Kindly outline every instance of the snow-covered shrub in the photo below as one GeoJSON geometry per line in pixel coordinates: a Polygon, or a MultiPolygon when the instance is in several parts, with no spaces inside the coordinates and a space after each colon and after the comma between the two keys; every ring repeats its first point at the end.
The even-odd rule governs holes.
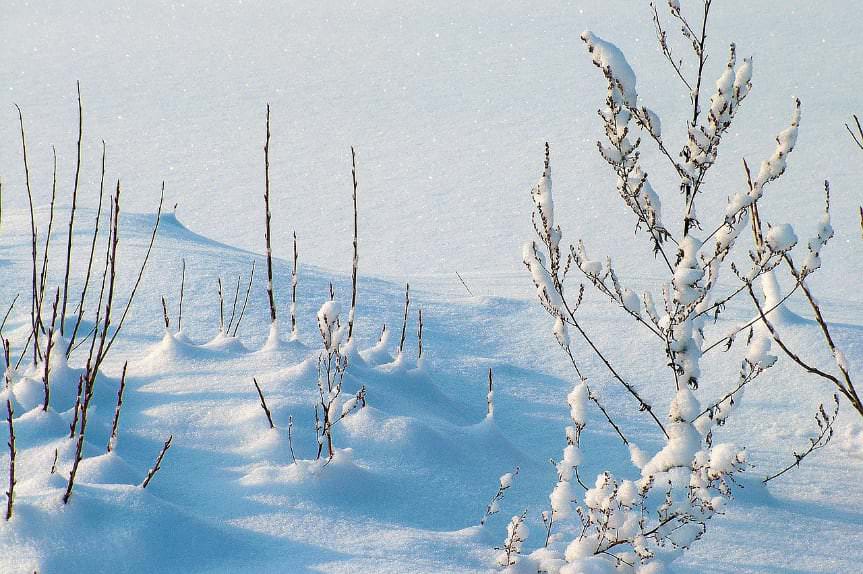
{"type": "MultiPolygon", "coordinates": [[[[592,260],[583,241],[562,249],[562,231],[555,218],[548,144],[542,176],[531,192],[534,228],[538,239],[524,245],[523,257],[541,304],[553,319],[552,334],[571,362],[579,380],[568,398],[573,426],[566,427],[567,444],[557,468],[559,480],[550,494],[551,510],[541,515],[547,531],[545,546],[532,555],[540,572],[656,572],[703,536],[710,518],[722,509],[731,494],[736,474],[748,467],[746,451],[732,444],[714,444],[713,428],[726,423],[746,386],[775,364],[777,358],[769,353],[774,340],[785,350],[769,320],[785,300],[772,273],[784,261],[794,270],[790,252],[799,240],[789,224],[763,225],[757,209],[767,186],[782,176],[796,142],[801,116],[800,100],[794,100],[789,126],[776,135],[774,152],[753,174],[746,165],[744,190],[731,193],[723,214],[697,213],[699,198],[708,190],[707,173],[715,165],[722,140],[751,89],[752,59],[739,60],[734,44],[712,88],[707,85],[707,19],[712,2],[705,0],[697,7],[698,23],[675,1],[668,1],[669,15],[682,30],[682,40],[695,61],[687,63],[674,55],[658,9],[654,5],[654,21],[660,48],[690,97],[686,137],[676,156],[663,135],[661,118],[638,98],[636,74],[617,46],[588,31],[580,36],[607,84],[606,102],[599,112],[606,140],[596,143],[600,154],[614,173],[617,194],[635,218],[638,235],[647,240],[667,274],[658,298],[650,290],[640,294],[623,284],[610,258],[592,260]],[[586,283],[617,306],[654,340],[656,361],[668,367],[667,416],[661,418],[588,332],[579,317],[586,283]],[[625,478],[603,471],[589,488],[577,473],[581,459],[580,443],[588,402],[593,402],[629,450],[638,474],[625,478]],[[584,353],[596,355],[609,376],[630,394],[666,444],[656,453],[647,456],[625,435],[613,417],[621,405],[605,406],[589,384],[580,362],[584,353]],[[642,142],[650,140],[677,176],[682,218],[677,222],[668,221],[640,154],[642,142]],[[705,380],[701,365],[704,355],[716,349],[729,350],[740,332],[747,335],[738,370],[725,379],[705,380]],[[748,296],[755,302],[758,313],[753,320],[713,342],[709,337],[716,319],[731,299],[748,296]],[[744,269],[731,255],[742,253],[737,241],[748,226],[755,237],[744,269]],[[552,529],[566,519],[575,521],[577,536],[566,544],[552,529]],[[719,277],[728,268],[740,282],[731,292],[720,292],[719,277]],[[722,398],[704,405],[699,397],[704,391],[722,398]],[[578,270],[585,281],[571,289],[568,282],[578,270]]],[[[796,284],[820,265],[819,252],[833,232],[825,214],[796,284]]],[[[824,409],[818,423],[824,429],[832,424],[824,409]]]]}
{"type": "MultiPolygon", "coordinates": [[[[844,352],[837,346],[817,299],[806,282],[807,277],[822,267],[821,251],[834,235],[830,213],[830,193],[829,182],[825,181],[825,205],[817,226],[815,235],[806,244],[808,252],[804,255],[802,263],[796,262],[789,251],[783,251],[782,257],[786,267],[794,282],[785,299],[798,290],[802,291],[822,334],[824,343],[834,359],[836,370],[832,373],[818,368],[810,363],[783,339],[777,326],[771,322],[769,310],[764,310],[757,299],[752,297],[763,323],[771,337],[788,357],[805,371],[816,375],[832,384],[839,395],[842,395],[859,415],[863,417],[863,401],[857,391],[844,352]]],[[[825,412],[824,405],[820,405],[815,417],[820,430],[818,438],[811,440],[808,447],[802,454],[794,452],[795,460],[789,468],[797,466],[802,458],[825,444],[832,436],[832,425],[836,418],[835,411],[832,417],[825,412]]],[[[858,117],[854,115],[854,129],[846,123],[846,127],[857,147],[863,150],[863,128],[858,117]]],[[[863,206],[860,210],[861,229],[863,229],[863,206]]],[[[835,396],[837,410],[839,396],[835,396]]]]}
{"type": "Polygon", "coordinates": [[[332,459],[335,454],[333,439],[333,428],[336,424],[365,403],[365,388],[361,387],[357,394],[346,400],[341,400],[345,372],[348,366],[348,356],[340,351],[341,340],[347,336],[347,328],[342,326],[339,319],[340,305],[336,302],[331,300],[324,303],[317,314],[318,325],[324,348],[318,359],[318,369],[317,384],[320,399],[315,408],[316,431],[318,445],[316,458],[320,459],[326,443],[328,458],[332,459]]]}
{"type": "Polygon", "coordinates": [[[526,541],[529,533],[528,527],[525,523],[526,515],[526,511],[521,514],[513,516],[507,526],[507,535],[501,548],[497,558],[498,564],[508,569],[518,563],[524,542],[526,541]]]}

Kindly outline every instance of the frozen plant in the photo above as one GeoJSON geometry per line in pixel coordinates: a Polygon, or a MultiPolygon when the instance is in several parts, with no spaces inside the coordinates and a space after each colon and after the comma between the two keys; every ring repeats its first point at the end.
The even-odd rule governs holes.
{"type": "MultiPolygon", "coordinates": [[[[656,5],[651,4],[659,48],[690,97],[686,136],[675,155],[663,135],[661,118],[639,99],[636,74],[619,48],[588,30],[580,36],[607,85],[605,105],[598,111],[605,137],[596,147],[613,172],[617,193],[635,220],[637,235],[646,239],[667,275],[658,296],[625,285],[610,258],[592,259],[583,240],[562,249],[562,231],[555,218],[548,144],[541,178],[531,191],[534,228],[538,239],[525,244],[522,255],[542,305],[553,319],[552,334],[569,359],[579,381],[568,398],[573,426],[567,428],[567,447],[557,467],[558,481],[550,497],[551,511],[543,514],[547,546],[534,556],[539,570],[569,574],[587,571],[655,572],[703,536],[710,518],[720,511],[731,494],[736,475],[748,466],[746,451],[731,444],[714,444],[714,428],[727,423],[746,386],[775,364],[777,357],[770,354],[772,342],[782,345],[770,323],[787,296],[782,296],[773,273],[784,261],[792,267],[790,253],[799,240],[790,224],[764,224],[758,212],[768,185],[783,176],[797,139],[801,116],[800,100],[794,100],[790,124],[776,136],[773,154],[753,173],[744,160],[746,186],[730,195],[723,213],[698,213],[699,200],[708,190],[708,173],[716,163],[723,138],[752,87],[752,59],[739,59],[734,43],[712,87],[707,84],[707,32],[712,0],[703,0],[692,15],[674,1],[668,1],[668,14],[682,34],[672,43],[656,5]],[[656,362],[669,368],[663,420],[580,321],[579,312],[587,284],[637,324],[654,341],[656,362]],[[571,479],[579,483],[580,442],[588,402],[594,403],[628,449],[639,475],[626,479],[604,471],[576,497],[571,479]],[[638,410],[648,415],[665,446],[648,456],[627,438],[613,417],[622,404],[606,409],[580,366],[580,349],[596,356],[613,381],[625,388],[638,410]],[[668,162],[677,177],[682,217],[675,223],[664,218],[662,201],[641,158],[642,137],[656,146],[662,162],[668,162]],[[729,301],[749,295],[759,312],[753,320],[713,342],[708,341],[717,319],[729,301]],[[746,334],[738,369],[724,381],[721,374],[706,380],[700,364],[705,354],[718,349],[730,350],[740,332],[746,334]],[[575,503],[577,536],[564,546],[552,530],[555,524],[570,517],[575,503]],[[720,275],[729,268],[740,284],[726,293],[719,288],[720,275]],[[747,253],[736,247],[745,228],[752,227],[754,247],[747,253]],[[692,55],[689,62],[674,54],[674,43],[682,44],[692,55]],[[583,282],[570,289],[568,280],[580,272],[583,282]],[[747,255],[745,268],[731,256],[740,253],[747,255]]],[[[833,232],[823,220],[801,275],[817,269],[820,250],[833,232]]],[[[825,412],[818,420],[823,429],[831,426],[825,412]]]]}
{"type": "Polygon", "coordinates": [[[336,302],[331,300],[324,303],[317,314],[318,325],[324,348],[318,359],[318,368],[317,385],[319,392],[319,402],[315,408],[317,441],[318,445],[316,459],[320,459],[326,443],[328,459],[331,460],[335,454],[333,439],[333,427],[355,410],[365,406],[365,387],[361,387],[357,394],[344,401],[340,399],[342,392],[345,373],[348,366],[348,356],[340,352],[340,343],[347,333],[346,328],[341,326],[339,321],[340,305],[336,302]]]}
{"type": "Polygon", "coordinates": [[[489,518],[500,511],[500,503],[505,496],[506,491],[512,487],[513,480],[519,474],[519,467],[516,467],[514,471],[506,473],[499,478],[499,485],[497,491],[488,504],[484,514],[480,522],[480,526],[484,525],[489,518]]]}
{"type": "MultiPolygon", "coordinates": [[[[822,267],[821,252],[834,234],[830,214],[830,191],[829,182],[824,182],[825,200],[824,209],[818,221],[815,235],[807,243],[807,251],[801,263],[797,262],[789,249],[781,251],[781,260],[795,283],[785,296],[780,299],[780,304],[800,289],[807,303],[812,311],[825,345],[834,359],[835,370],[831,372],[817,367],[797,349],[792,348],[781,334],[781,326],[770,313],[775,304],[769,299],[776,299],[765,292],[766,299],[762,302],[753,290],[750,282],[746,286],[750,297],[758,313],[758,318],[770,337],[788,358],[805,371],[828,381],[840,395],[844,396],[853,409],[863,417],[863,401],[856,390],[850,368],[844,353],[837,345],[832,335],[819,303],[806,282],[807,278],[822,267]]],[[[800,463],[798,458],[793,466],[800,463]]],[[[823,412],[823,404],[818,409],[823,412]]],[[[768,232],[768,244],[771,239],[768,232]]]]}
{"type": "Polygon", "coordinates": [[[507,527],[507,534],[497,559],[499,565],[503,566],[506,571],[518,563],[522,549],[524,543],[527,539],[529,532],[528,528],[525,522],[527,512],[525,510],[522,514],[513,516],[507,527]]]}
{"type": "MultiPolygon", "coordinates": [[[[791,348],[789,344],[782,338],[779,327],[772,322],[769,312],[765,311],[754,296],[752,298],[764,325],[768,330],[771,337],[788,357],[805,371],[816,375],[832,384],[838,393],[843,396],[859,415],[863,417],[863,402],[855,387],[848,362],[843,351],[837,346],[817,299],[806,282],[807,277],[822,267],[821,251],[834,235],[830,213],[830,192],[829,183],[825,181],[824,187],[825,197],[824,210],[818,222],[815,235],[807,243],[807,252],[801,263],[796,263],[790,252],[783,252],[782,259],[794,282],[793,286],[783,299],[787,298],[800,288],[813,314],[827,348],[834,359],[835,371],[831,372],[817,368],[797,350],[791,348]]],[[[856,145],[863,151],[863,128],[858,117],[854,115],[854,129],[846,123],[846,127],[856,145]]],[[[832,433],[824,434],[826,423],[830,418],[825,415],[822,404],[816,417],[822,431],[820,435],[828,440],[832,433]]],[[[794,452],[795,460],[792,466],[798,465],[802,457],[794,452]]],[[[863,229],[863,206],[860,210],[861,229],[863,229]]],[[[810,445],[803,456],[813,451],[810,445]]]]}

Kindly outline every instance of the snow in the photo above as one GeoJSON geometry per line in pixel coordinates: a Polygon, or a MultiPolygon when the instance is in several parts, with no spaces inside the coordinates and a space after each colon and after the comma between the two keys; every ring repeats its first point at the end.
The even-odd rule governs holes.
{"type": "Polygon", "coordinates": [[[775,252],[787,251],[793,248],[796,244],[798,240],[793,228],[790,224],[780,224],[770,227],[765,237],[765,240],[770,249],[775,252]]]}
{"type": "MultiPolygon", "coordinates": [[[[68,508],[59,503],[72,454],[67,437],[81,360],[52,364],[52,409],[43,414],[41,373],[19,369],[8,395],[15,401],[19,480],[13,521],[0,523],[0,572],[490,572],[512,515],[528,508],[525,552],[543,554],[540,512],[582,504],[584,491],[574,481],[557,490],[555,471],[578,465],[587,484],[606,467],[619,479],[618,498],[628,502],[640,478],[690,453],[699,425],[667,424],[672,443],[656,438],[625,392],[606,379],[599,359],[584,359],[591,390],[610,407],[633,444],[623,446],[591,403],[573,373],[549,331],[561,333],[538,308],[519,253],[544,140],[556,157],[554,222],[587,241],[592,253],[612,256],[625,287],[624,306],[651,316],[664,314],[659,262],[649,249],[628,253],[634,220],[622,208],[593,143],[603,135],[594,115],[606,94],[591,65],[594,59],[624,79],[624,99],[647,104],[652,132],[674,142],[686,137],[667,86],[676,81],[655,49],[647,12],[620,1],[531,6],[515,3],[311,4],[304,6],[152,1],[109,6],[89,0],[63,6],[10,1],[3,9],[5,111],[0,122],[0,173],[3,183],[0,303],[29,291],[28,225],[14,102],[21,105],[26,123],[37,212],[44,230],[50,189],[50,144],[58,145],[60,206],[52,254],[61,254],[75,147],[75,80],[80,78],[86,116],[79,222],[94,220],[100,138],[108,141],[108,180],[124,179],[119,299],[126,297],[146,240],[160,180],[180,219],[165,218],[140,295],[98,381],[79,482],[68,508]],[[315,314],[327,305],[329,280],[344,311],[350,299],[350,144],[360,150],[360,310],[335,435],[336,455],[329,464],[314,459],[315,366],[322,342],[315,314]],[[257,275],[239,338],[219,336],[213,276],[247,271],[252,257],[262,270],[262,110],[272,102],[273,248],[279,324],[270,326],[262,274],[257,275]],[[411,367],[416,342],[410,336],[403,364],[394,364],[405,278],[427,311],[427,361],[422,372],[411,367]],[[289,340],[290,244],[294,228],[301,239],[297,339],[289,340]],[[165,333],[159,298],[176,308],[181,257],[188,265],[182,334],[165,333]],[[502,473],[518,465],[522,471],[484,529],[475,527],[502,473]],[[122,363],[131,362],[116,451],[105,453],[122,363]],[[170,433],[175,443],[147,490],[138,486],[170,433]],[[577,448],[561,440],[571,417],[588,425],[577,448]],[[486,420],[485,372],[495,369],[495,417],[486,420]],[[269,429],[251,377],[258,378],[277,427],[269,429]],[[367,385],[369,406],[358,408],[354,392],[367,385]],[[587,56],[578,33],[587,27],[594,54],[587,56]],[[293,463],[288,444],[288,416],[299,461],[293,463]],[[469,296],[453,271],[458,269],[473,293],[469,296]],[[56,448],[61,468],[49,474],[56,448]]],[[[735,0],[717,8],[706,84],[748,99],[727,136],[700,213],[707,233],[722,223],[721,209],[733,215],[751,203],[739,159],[746,156],[758,184],[788,166],[780,184],[759,201],[764,221],[794,221],[800,243],[781,225],[770,226],[765,236],[772,251],[789,249],[818,297],[841,351],[831,356],[799,293],[789,299],[783,327],[790,345],[825,370],[860,372],[863,302],[853,279],[863,274],[856,208],[859,157],[841,130],[859,104],[860,82],[846,71],[863,57],[854,10],[841,1],[773,7],[735,0]],[[750,58],[739,59],[729,80],[720,43],[735,38],[742,54],[757,54],[755,79],[750,58]],[[831,214],[815,222],[824,177],[833,183],[831,214]],[[787,119],[792,93],[807,107],[806,123],[787,119]]],[[[759,479],[789,463],[816,405],[829,399],[833,389],[794,368],[757,333],[748,345],[754,359],[781,358],[769,373],[747,387],[731,418],[748,430],[714,426],[715,446],[704,455],[711,469],[729,469],[745,445],[750,468],[701,541],[673,564],[675,573],[859,571],[863,430],[843,408],[833,443],[766,488],[759,479]]],[[[586,329],[662,415],[667,409],[666,365],[651,363],[646,335],[614,329],[617,309],[589,297],[581,311],[586,329]]],[[[593,549],[568,533],[570,565],[550,550],[544,559],[564,572],[610,572],[608,560],[585,558],[593,549]]],[[[639,199],[669,220],[680,209],[669,175],[657,169],[639,199]]],[[[680,269],[678,301],[698,297],[698,256],[714,249],[710,241],[680,269]]],[[[20,303],[2,332],[19,351],[27,334],[28,310],[20,303]]],[[[746,212],[715,236],[716,245],[750,241],[746,212]]],[[[729,306],[715,328],[718,333],[752,320],[752,308],[729,306]]],[[[730,365],[720,352],[696,364],[706,376],[730,365]]],[[[765,300],[777,300],[792,284],[783,278],[765,286],[765,300]]],[[[81,248],[73,254],[75,294],[85,265],[81,248]]],[[[581,269],[600,277],[604,264],[585,256],[581,269]]],[[[698,391],[718,401],[735,383],[698,391]]],[[[685,396],[675,403],[680,419],[695,408],[685,396]]],[[[533,278],[546,289],[550,278],[534,265],[533,278]]],[[[697,325],[682,338],[697,341],[697,325]]],[[[9,468],[2,450],[0,479],[9,468]]]]}
{"type": "Polygon", "coordinates": [[[613,44],[604,40],[588,30],[581,34],[581,39],[585,42],[592,57],[594,64],[601,68],[603,72],[612,76],[619,81],[619,90],[615,90],[622,98],[625,105],[633,107],[637,104],[636,76],[620,49],[613,44]]]}

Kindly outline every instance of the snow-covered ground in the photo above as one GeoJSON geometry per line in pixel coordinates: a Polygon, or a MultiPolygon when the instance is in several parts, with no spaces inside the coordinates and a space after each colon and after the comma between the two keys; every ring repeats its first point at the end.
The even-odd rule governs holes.
{"type": "MultiPolygon", "coordinates": [[[[82,80],[85,144],[77,245],[85,244],[98,190],[100,138],[108,144],[108,181],[124,181],[119,299],[126,298],[149,235],[161,180],[166,180],[166,211],[140,293],[96,390],[78,484],[68,507],[60,503],[74,446],[67,438],[77,373],[59,372],[52,412],[41,413],[41,383],[17,388],[18,482],[14,520],[0,523],[0,572],[491,572],[510,517],[528,508],[529,550],[541,545],[539,515],[557,478],[549,459],[560,457],[573,377],[521,263],[520,245],[531,235],[529,187],[540,173],[544,140],[552,144],[558,217],[568,241],[589,237],[591,253],[613,255],[629,286],[656,290],[660,271],[646,246],[631,252],[633,222],[619,204],[610,174],[595,149],[605,89],[578,36],[587,27],[621,46],[639,73],[639,95],[663,116],[668,139],[685,132],[669,118],[687,99],[667,92],[672,78],[655,46],[646,3],[621,1],[523,6],[519,2],[278,5],[252,2],[8,3],[0,20],[6,111],[0,114],[0,173],[3,183],[0,304],[30,292],[29,229],[14,101],[24,110],[37,210],[43,229],[50,195],[50,143],[58,146],[61,215],[52,251],[60,254],[75,152],[75,80],[82,80]],[[393,334],[388,345],[352,362],[346,377],[346,394],[366,386],[368,405],[340,422],[334,437],[341,452],[326,468],[293,464],[286,434],[290,416],[297,458],[313,458],[316,361],[321,346],[315,317],[331,282],[344,306],[350,295],[350,144],[358,148],[360,216],[359,350],[375,348],[383,322],[393,334]],[[268,313],[263,268],[263,120],[266,101],[273,109],[271,163],[276,292],[283,341],[267,347],[268,313]],[[238,340],[218,338],[217,276],[230,287],[255,259],[257,271],[238,340]],[[299,342],[289,342],[290,235],[295,229],[300,240],[299,342]],[[187,271],[182,337],[165,336],[160,297],[175,314],[183,258],[187,271]],[[120,371],[128,359],[127,387],[116,451],[105,455],[120,371]],[[477,528],[501,474],[521,468],[497,515],[477,528]],[[413,300],[404,361],[392,364],[407,280],[413,300]],[[175,440],[151,486],[138,488],[169,434],[175,440]],[[424,311],[424,364],[416,369],[416,308],[424,311]],[[486,372],[495,372],[495,415],[486,419],[486,372]],[[258,379],[277,428],[269,429],[251,378],[258,379]],[[49,473],[57,449],[58,474],[49,473]]],[[[768,157],[798,95],[804,103],[800,136],[788,172],[764,209],[768,222],[796,222],[801,238],[814,232],[823,178],[831,179],[834,238],[812,283],[854,374],[863,368],[863,301],[857,288],[863,272],[863,245],[856,220],[861,162],[842,124],[863,107],[856,70],[863,61],[859,5],[834,2],[725,2],[715,5],[713,73],[723,64],[725,42],[735,40],[741,55],[755,55],[754,88],[727,137],[703,214],[745,184],[739,159],[768,157]]],[[[813,430],[815,409],[832,390],[783,361],[750,389],[721,438],[747,447],[752,464],[724,515],[713,518],[706,536],[674,566],[680,572],[858,572],[863,564],[863,429],[846,408],[831,444],[765,490],[759,479],[788,463],[813,430]]],[[[614,308],[591,294],[582,317],[600,345],[652,401],[662,404],[667,377],[647,338],[637,331],[621,334],[614,308]]],[[[586,477],[606,469],[633,479],[628,454],[595,412],[584,439],[586,477]]],[[[605,380],[598,358],[582,357],[605,402],[618,406],[623,425],[645,451],[662,448],[659,438],[622,389],[605,380]]],[[[793,297],[784,326],[789,341],[832,369],[807,308],[793,297]]],[[[29,325],[28,304],[16,308],[3,332],[20,351],[29,325]]],[[[750,307],[730,307],[715,332],[752,317],[750,307]]],[[[74,259],[72,293],[80,287],[86,260],[80,249],[74,259]]],[[[702,366],[708,373],[735,366],[721,355],[702,366]]],[[[0,482],[8,471],[5,449],[0,457],[0,482]]],[[[673,215],[675,188],[662,198],[673,215]]],[[[657,171],[654,188],[673,177],[657,171]]],[[[63,276],[56,256],[52,282],[63,276]]]]}

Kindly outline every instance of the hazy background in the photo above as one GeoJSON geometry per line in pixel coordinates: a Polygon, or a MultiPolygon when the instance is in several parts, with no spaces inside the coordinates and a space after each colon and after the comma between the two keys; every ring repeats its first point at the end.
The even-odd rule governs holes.
{"type": "MultiPolygon", "coordinates": [[[[57,145],[61,202],[68,203],[73,178],[76,128],[75,80],[81,81],[85,110],[85,144],[81,202],[94,205],[98,181],[100,138],[108,142],[108,179],[123,179],[126,210],[154,211],[161,179],[166,181],[168,207],[178,202],[178,217],[197,233],[262,252],[263,147],[265,103],[272,105],[271,167],[275,254],[287,257],[290,234],[296,228],[304,261],[344,270],[350,267],[350,145],[356,146],[359,160],[361,257],[364,272],[376,275],[463,274],[478,282],[483,274],[520,270],[520,244],[530,234],[528,189],[541,171],[543,141],[551,141],[559,218],[569,239],[585,236],[592,256],[622,254],[619,236],[631,237],[634,219],[608,195],[615,194],[613,178],[593,144],[602,134],[595,114],[604,97],[604,83],[578,36],[587,28],[621,46],[638,74],[641,100],[661,114],[669,148],[680,149],[685,118],[686,95],[657,50],[647,1],[546,2],[530,7],[518,2],[184,2],[7,2],[0,20],[0,166],[6,207],[25,205],[15,101],[24,109],[37,203],[47,203],[50,189],[50,144],[57,145]]],[[[744,186],[741,155],[755,165],[772,153],[774,135],[788,124],[794,95],[804,100],[799,146],[780,185],[771,187],[763,211],[769,221],[803,221],[821,206],[822,179],[833,181],[837,239],[828,252],[827,265],[845,259],[859,277],[863,260],[856,215],[863,164],[843,126],[853,112],[863,112],[860,73],[863,45],[859,40],[860,3],[836,1],[723,2],[714,4],[708,81],[710,87],[725,62],[728,41],[736,40],[740,56],[755,56],[754,88],[728,137],[700,212],[709,225],[708,208],[744,186]],[[773,218],[780,201],[788,208],[773,218]]],[[[654,161],[651,176],[671,220],[679,202],[666,165],[654,161]]],[[[620,264],[626,272],[652,261],[647,249],[620,264]]],[[[813,218],[797,229],[804,238],[813,232],[813,218]]]]}

